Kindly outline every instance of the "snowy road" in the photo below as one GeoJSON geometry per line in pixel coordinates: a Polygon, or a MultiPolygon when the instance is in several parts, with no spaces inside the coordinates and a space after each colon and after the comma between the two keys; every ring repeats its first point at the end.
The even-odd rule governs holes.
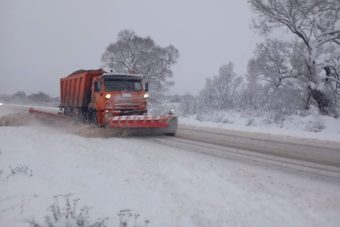
{"type": "MultiPolygon", "coordinates": [[[[230,130],[202,127],[198,127],[190,125],[180,125],[178,131],[177,138],[185,139],[177,141],[180,143],[189,143],[184,140],[199,141],[197,142],[219,145],[212,150],[225,150],[224,153],[211,151],[213,155],[226,156],[233,154],[237,154],[246,158],[252,157],[255,159],[274,160],[278,163],[282,163],[306,167],[305,169],[315,169],[314,173],[319,169],[321,174],[324,169],[326,175],[328,170],[330,175],[336,175],[340,176],[340,143],[332,141],[326,141],[313,139],[297,138],[286,136],[272,135],[268,133],[259,133],[241,132],[230,130]]],[[[207,146],[204,143],[196,146],[198,147],[207,146]]]]}
{"type": "MultiPolygon", "coordinates": [[[[117,211],[128,208],[141,215],[140,220],[148,219],[152,222],[148,226],[181,226],[185,227],[200,226],[340,226],[340,179],[335,177],[326,177],[286,166],[270,164],[267,154],[246,151],[177,138],[161,137],[115,138],[97,138],[56,126],[52,127],[35,123],[30,125],[0,127],[0,226],[28,226],[23,220],[35,218],[42,222],[55,195],[72,193],[73,198],[80,198],[80,205],[90,206],[91,217],[109,217],[108,226],[118,226],[117,211]],[[266,155],[266,163],[261,155],[266,155]]],[[[2,109],[2,116],[10,111],[2,109]]],[[[283,162],[276,159],[271,162],[283,162]]]]}

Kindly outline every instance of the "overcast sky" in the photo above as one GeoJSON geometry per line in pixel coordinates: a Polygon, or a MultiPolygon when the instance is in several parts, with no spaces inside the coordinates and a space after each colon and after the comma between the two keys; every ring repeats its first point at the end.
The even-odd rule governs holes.
{"type": "Polygon", "coordinates": [[[0,48],[0,94],[10,94],[20,90],[29,93],[41,91],[54,96],[59,96],[59,79],[79,69],[92,69],[101,67],[101,57],[109,43],[114,42],[122,29],[130,29],[140,36],[150,36],[157,43],[162,46],[173,45],[179,50],[180,56],[177,64],[173,67],[175,84],[170,93],[183,94],[187,92],[196,94],[203,88],[206,78],[216,75],[220,66],[231,61],[235,63],[236,71],[240,74],[245,74],[247,62],[251,56],[259,38],[249,27],[253,15],[246,0],[96,0],[0,0],[0,23],[1,29],[0,48]]]}

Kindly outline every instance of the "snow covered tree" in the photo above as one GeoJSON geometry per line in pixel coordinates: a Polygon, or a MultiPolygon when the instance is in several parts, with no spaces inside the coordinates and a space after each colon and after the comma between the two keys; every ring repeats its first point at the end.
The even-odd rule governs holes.
{"type": "Polygon", "coordinates": [[[27,102],[27,97],[26,93],[22,91],[19,91],[14,94],[9,96],[8,96],[4,98],[4,101],[12,103],[18,103],[23,104],[27,102]]]}
{"type": "Polygon", "coordinates": [[[31,102],[36,103],[40,103],[49,102],[51,99],[52,98],[48,95],[42,92],[37,92],[39,93],[34,93],[28,96],[28,98],[31,102]]]}
{"type": "Polygon", "coordinates": [[[265,103],[266,103],[268,94],[267,95],[266,90],[261,83],[261,81],[257,74],[257,73],[252,71],[253,69],[254,64],[253,63],[254,59],[251,59],[248,64],[248,72],[246,75],[245,89],[241,90],[239,107],[243,109],[248,109],[258,111],[258,110],[262,110],[265,103]]]}
{"type": "Polygon", "coordinates": [[[211,108],[219,110],[229,109],[234,107],[235,103],[235,99],[237,96],[238,89],[242,82],[242,78],[237,76],[234,71],[234,67],[233,63],[229,63],[226,65],[222,65],[219,70],[219,74],[213,77],[206,80],[205,88],[200,92],[200,103],[201,109],[207,108],[211,108]]]}
{"type": "Polygon", "coordinates": [[[197,107],[198,103],[197,102],[197,98],[194,96],[188,93],[187,93],[184,95],[180,96],[179,101],[180,99],[180,103],[179,107],[180,113],[184,116],[192,115],[196,113],[197,111],[197,107]]]}
{"type": "Polygon", "coordinates": [[[290,114],[296,110],[300,110],[304,108],[304,104],[307,96],[304,88],[307,87],[308,83],[303,77],[299,77],[295,72],[301,69],[295,69],[300,65],[295,66],[296,62],[294,53],[296,48],[293,44],[284,41],[267,39],[266,41],[257,45],[254,56],[248,63],[248,72],[247,76],[248,82],[247,89],[248,87],[248,101],[252,101],[251,106],[269,111],[275,112],[276,116],[287,114],[290,114]]]}
{"type": "Polygon", "coordinates": [[[174,46],[170,45],[166,47],[161,47],[154,42],[150,37],[143,38],[136,35],[133,31],[123,30],[118,34],[118,38],[116,42],[112,43],[107,47],[105,52],[102,56],[102,61],[105,67],[121,73],[135,73],[140,75],[143,77],[144,81],[149,83],[151,95],[156,96],[161,95],[172,82],[168,80],[173,76],[171,68],[177,61],[179,54],[178,50],[174,46]]]}
{"type": "Polygon", "coordinates": [[[299,50],[304,66],[298,69],[304,68],[304,71],[299,70],[294,73],[302,73],[298,75],[291,74],[291,76],[299,77],[303,77],[308,81],[307,90],[309,99],[313,99],[321,113],[337,116],[336,110],[332,98],[327,95],[325,84],[326,80],[331,80],[339,82],[336,78],[321,72],[329,70],[321,59],[321,55],[330,44],[339,48],[340,44],[340,0],[249,0],[253,10],[260,16],[254,22],[255,28],[264,33],[270,32],[273,28],[284,27],[302,43],[303,48],[299,50]]]}
{"type": "Polygon", "coordinates": [[[289,59],[290,55],[290,43],[277,40],[272,40],[268,39],[264,42],[259,44],[258,43],[254,53],[255,56],[249,61],[248,70],[249,71],[259,77],[259,79],[265,81],[273,87],[279,87],[283,86],[287,79],[292,77],[291,72],[291,67],[289,59]]]}

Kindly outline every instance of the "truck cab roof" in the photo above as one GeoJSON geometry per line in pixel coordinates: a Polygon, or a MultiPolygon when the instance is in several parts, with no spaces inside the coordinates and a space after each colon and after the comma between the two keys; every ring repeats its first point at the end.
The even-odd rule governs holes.
{"type": "Polygon", "coordinates": [[[104,80],[136,80],[140,81],[142,78],[140,76],[133,74],[129,74],[115,73],[111,73],[109,74],[103,74],[102,76],[104,80]]]}

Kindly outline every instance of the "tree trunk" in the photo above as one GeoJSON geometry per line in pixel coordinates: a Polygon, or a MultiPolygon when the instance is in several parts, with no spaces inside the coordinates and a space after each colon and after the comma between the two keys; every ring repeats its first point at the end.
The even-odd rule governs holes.
{"type": "Polygon", "coordinates": [[[322,82],[320,80],[318,77],[317,72],[317,68],[315,59],[313,57],[313,52],[314,51],[310,52],[309,57],[307,61],[307,66],[309,73],[309,79],[313,84],[314,82],[315,86],[308,86],[309,91],[309,95],[317,104],[319,110],[321,114],[332,116],[336,118],[338,117],[337,113],[336,108],[330,97],[328,97],[326,93],[318,88],[318,84],[322,82]]]}
{"type": "Polygon", "coordinates": [[[323,92],[317,89],[318,88],[313,88],[309,87],[309,94],[317,104],[318,106],[318,108],[321,114],[333,116],[333,117],[337,118],[338,116],[336,109],[333,103],[329,97],[323,92]]]}

